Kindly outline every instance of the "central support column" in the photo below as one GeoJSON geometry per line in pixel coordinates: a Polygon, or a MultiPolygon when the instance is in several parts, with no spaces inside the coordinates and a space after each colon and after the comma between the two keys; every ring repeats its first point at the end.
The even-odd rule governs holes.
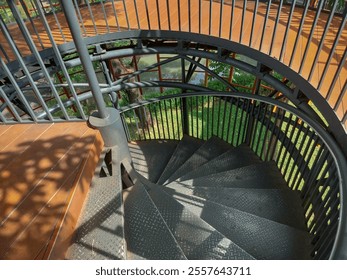
{"type": "Polygon", "coordinates": [[[74,43],[84,69],[94,100],[95,100],[98,111],[91,115],[88,120],[91,126],[99,130],[103,138],[105,147],[113,147],[117,146],[118,154],[120,161],[125,158],[130,158],[130,154],[124,129],[119,111],[117,109],[110,107],[106,107],[95,71],[86,45],[81,34],[80,26],[73,3],[73,1],[67,1],[63,0],[61,3],[74,43]]]}

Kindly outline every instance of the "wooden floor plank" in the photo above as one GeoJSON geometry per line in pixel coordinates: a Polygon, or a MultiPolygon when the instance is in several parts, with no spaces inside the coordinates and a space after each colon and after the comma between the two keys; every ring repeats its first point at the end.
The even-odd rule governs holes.
{"type": "Polygon", "coordinates": [[[0,127],[0,136],[1,138],[3,134],[4,135],[6,132],[7,131],[13,126],[11,125],[7,125],[1,124],[0,127]]]}
{"type": "Polygon", "coordinates": [[[33,125],[31,123],[30,125],[24,124],[20,124],[16,125],[12,125],[5,133],[7,133],[1,136],[3,137],[0,137],[0,152],[4,150],[9,145],[13,142],[18,139],[21,139],[22,135],[26,133],[26,131],[30,130],[31,129],[33,125]]]}
{"type": "MultiPolygon", "coordinates": [[[[33,135],[28,142],[28,137],[16,138],[18,140],[7,146],[9,150],[2,151],[0,155],[0,198],[0,259],[30,259],[41,258],[47,255],[47,249],[51,243],[53,237],[57,235],[57,227],[61,225],[61,221],[65,216],[65,212],[70,204],[68,200],[71,196],[71,192],[75,192],[75,187],[82,188],[80,192],[87,192],[87,188],[92,176],[88,173],[93,174],[97,159],[93,158],[86,178],[84,169],[91,150],[94,150],[95,140],[98,132],[89,128],[86,123],[80,122],[76,123],[62,123],[42,126],[41,130],[36,128],[31,131],[33,135]],[[16,152],[21,151],[22,146],[26,149],[17,157],[16,152]]],[[[33,126],[41,126],[40,123],[33,126]]]]}
{"type": "MultiPolygon", "coordinates": [[[[27,125],[28,129],[24,130],[19,136],[14,138],[12,142],[7,145],[7,146],[0,150],[0,170],[2,170],[7,165],[8,165],[14,160],[21,157],[22,153],[37,139],[39,139],[42,134],[54,124],[38,124],[36,125],[27,125]],[[11,158],[6,157],[7,153],[13,153],[14,156],[11,158]],[[6,150],[6,153],[1,153],[1,150],[6,150]]],[[[11,137],[6,134],[5,133],[4,138],[11,137]]],[[[23,125],[18,125],[21,126],[23,125]]]]}

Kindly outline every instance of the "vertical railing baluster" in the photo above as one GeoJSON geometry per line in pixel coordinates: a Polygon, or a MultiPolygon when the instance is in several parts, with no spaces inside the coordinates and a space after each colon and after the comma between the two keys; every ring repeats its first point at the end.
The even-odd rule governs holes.
{"type": "Polygon", "coordinates": [[[210,0],[209,5],[209,18],[208,23],[209,21],[209,30],[208,34],[211,35],[212,33],[212,10],[213,0],[210,0]]]}
{"type": "Polygon", "coordinates": [[[225,140],[225,132],[224,134],[225,129],[226,117],[227,112],[227,108],[228,102],[227,104],[227,99],[225,96],[224,100],[224,104],[223,102],[224,106],[223,117],[223,122],[222,127],[221,136],[220,138],[224,140],[225,140]]]}
{"type": "Polygon", "coordinates": [[[327,42],[326,41],[325,39],[327,35],[329,29],[331,25],[332,20],[334,16],[338,1],[335,1],[327,21],[321,38],[320,39],[317,51],[315,56],[314,61],[311,67],[309,74],[308,81],[310,82],[314,73],[316,67],[318,63],[318,60],[320,56],[321,51],[323,47],[323,44],[327,42]]]}
{"type": "Polygon", "coordinates": [[[270,45],[269,55],[272,55],[273,45],[274,47],[274,42],[276,38],[278,28],[279,24],[279,21],[282,9],[283,3],[284,0],[280,0],[280,4],[279,2],[278,7],[275,21],[274,28],[270,45]]]}
{"type": "Polygon", "coordinates": [[[344,53],[341,60],[340,61],[338,68],[334,75],[333,81],[332,81],[328,91],[328,93],[325,99],[328,100],[329,100],[332,94],[336,84],[340,77],[341,72],[344,68],[346,64],[347,56],[347,47],[346,45],[344,53]]]}
{"type": "Polygon", "coordinates": [[[280,147],[281,143],[279,140],[281,133],[283,133],[282,128],[285,118],[285,111],[282,109],[278,109],[280,118],[279,119],[275,124],[274,122],[275,130],[275,136],[276,142],[275,142],[272,150],[269,156],[269,160],[275,160],[277,166],[279,166],[279,161],[278,163],[279,157],[277,154],[277,150],[279,145],[280,147]]]}
{"type": "Polygon", "coordinates": [[[301,186],[300,185],[307,180],[307,176],[303,175],[306,174],[306,170],[309,169],[309,162],[312,158],[313,155],[316,150],[316,148],[319,143],[319,138],[314,136],[315,137],[311,137],[314,139],[314,142],[310,142],[310,146],[308,147],[308,151],[303,156],[303,160],[300,166],[300,170],[302,170],[300,178],[298,178],[292,188],[292,189],[297,190],[295,189],[300,189],[301,186]]]}
{"type": "Polygon", "coordinates": [[[153,137],[155,138],[150,137],[152,138],[150,139],[157,139],[157,136],[154,128],[155,122],[154,124],[152,112],[153,110],[152,108],[154,104],[150,104],[149,103],[148,108],[150,119],[151,124],[150,122],[150,124],[152,128],[153,137]]]}
{"type": "Polygon", "coordinates": [[[180,108],[177,106],[180,106],[177,101],[177,98],[173,99],[175,100],[176,118],[176,122],[177,128],[178,133],[177,140],[180,140],[181,138],[181,132],[180,127],[181,127],[179,123],[179,112],[178,108],[180,108]]]}
{"type": "Polygon", "coordinates": [[[214,135],[219,136],[220,126],[221,111],[222,101],[222,97],[220,96],[218,96],[218,105],[217,120],[216,134],[214,135]]]}
{"type": "Polygon", "coordinates": [[[334,39],[334,41],[333,45],[330,50],[328,58],[324,66],[324,68],[317,87],[318,91],[320,91],[327,73],[333,57],[335,53],[336,48],[338,44],[345,29],[345,27],[347,20],[347,8],[345,8],[344,13],[342,16],[342,19],[337,33],[334,39]]]}
{"type": "Polygon", "coordinates": [[[31,26],[32,27],[35,34],[42,49],[44,49],[45,48],[42,41],[41,37],[37,29],[31,16],[29,12],[26,4],[23,0],[19,0],[20,3],[23,10],[30,22],[31,26]]]}
{"type": "Polygon", "coordinates": [[[115,5],[115,1],[113,0],[111,0],[113,13],[115,18],[118,31],[120,31],[120,27],[117,13],[115,5]]]}
{"type": "Polygon", "coordinates": [[[308,169],[307,175],[308,174],[305,179],[305,185],[301,193],[301,198],[303,198],[303,204],[304,206],[306,202],[307,194],[312,191],[313,186],[312,182],[313,182],[320,172],[322,167],[328,156],[328,152],[324,145],[320,140],[318,143],[321,143],[316,151],[315,155],[314,156],[310,158],[308,163],[305,167],[304,171],[305,173],[308,169]],[[309,163],[312,167],[310,168],[309,163]]]}
{"type": "Polygon", "coordinates": [[[296,138],[300,137],[299,140],[301,141],[295,155],[292,157],[294,166],[298,167],[296,169],[293,167],[292,167],[288,175],[288,179],[287,182],[290,183],[291,186],[289,187],[293,187],[294,182],[295,184],[294,178],[296,178],[296,175],[299,170],[299,166],[298,161],[302,159],[301,151],[305,150],[304,149],[304,144],[307,138],[310,131],[309,131],[308,127],[306,127],[303,135],[299,136],[296,138]]]}
{"type": "Polygon", "coordinates": [[[264,37],[266,30],[268,19],[269,14],[272,2],[272,0],[268,0],[267,4],[267,8],[266,10],[264,22],[261,36],[259,48],[260,52],[262,49],[263,44],[264,40],[264,37]]]}
{"type": "MultiPolygon", "coordinates": [[[[284,164],[287,164],[288,162],[287,163],[285,162],[288,157],[288,161],[290,161],[290,154],[288,150],[289,150],[290,145],[293,145],[293,137],[299,123],[298,122],[298,117],[294,116],[293,124],[291,128],[290,134],[291,135],[284,140],[287,140],[287,143],[285,143],[284,148],[284,158],[279,169],[281,170],[284,168],[284,164]]],[[[282,172],[282,174],[286,174],[284,173],[282,172]]]]}
{"type": "Polygon", "coordinates": [[[223,12],[225,8],[224,5],[224,0],[221,0],[220,6],[220,10],[219,25],[219,30],[218,35],[220,39],[222,37],[222,33],[223,19],[223,12]]]}
{"type": "Polygon", "coordinates": [[[90,18],[92,22],[95,33],[95,35],[98,35],[99,34],[98,31],[95,21],[94,15],[89,2],[91,0],[86,0],[84,1],[86,4],[89,12],[90,18]]]}
{"type": "MultiPolygon", "coordinates": [[[[19,115],[17,111],[10,100],[9,99],[6,94],[3,90],[1,86],[0,89],[0,95],[3,100],[4,100],[4,105],[5,103],[6,107],[9,107],[9,110],[17,122],[18,121],[19,123],[23,122],[22,118],[19,115]]],[[[6,123],[6,120],[4,119],[3,118],[3,122],[6,123]]],[[[1,111],[0,111],[1,114],[3,112],[1,111]]]]}
{"type": "Polygon", "coordinates": [[[172,99],[170,99],[170,108],[171,118],[172,132],[173,136],[172,139],[176,139],[175,134],[174,119],[172,107],[172,99]]]}
{"type": "Polygon", "coordinates": [[[165,130],[164,127],[164,120],[163,115],[162,111],[163,112],[161,103],[163,102],[161,101],[158,102],[159,106],[159,109],[161,121],[162,130],[164,139],[168,139],[166,136],[165,130]]]}
{"type": "Polygon", "coordinates": [[[281,158],[282,153],[285,143],[286,139],[288,138],[287,135],[287,134],[289,130],[290,125],[291,127],[292,118],[295,117],[292,113],[289,113],[289,116],[286,118],[285,116],[283,117],[287,119],[286,120],[286,125],[284,133],[282,130],[282,134],[283,136],[279,146],[280,146],[277,157],[276,161],[278,165],[277,165],[281,170],[280,166],[282,166],[284,160],[285,159],[281,158]]]}
{"type": "Polygon", "coordinates": [[[178,30],[181,31],[181,16],[180,12],[181,14],[181,9],[180,0],[177,0],[177,9],[178,13],[177,11],[178,15],[178,30]]]}
{"type": "Polygon", "coordinates": [[[295,41],[293,50],[291,56],[289,64],[289,67],[293,67],[292,66],[297,49],[299,44],[299,40],[302,34],[302,29],[303,31],[304,24],[306,17],[309,6],[309,1],[307,1],[305,6],[303,14],[301,16],[300,24],[298,29],[295,41]]]}
{"type": "MultiPolygon", "coordinates": [[[[131,28],[129,21],[128,13],[126,5],[125,0],[122,0],[124,12],[127,25],[127,29],[130,30],[131,28]]],[[[147,3],[147,0],[146,1],[147,3]]]]}
{"type": "Polygon", "coordinates": [[[158,0],[156,0],[156,9],[157,13],[158,25],[159,30],[161,30],[161,20],[160,13],[159,4],[158,0]]]}
{"type": "MultiPolygon", "coordinates": [[[[239,111],[239,104],[240,100],[241,99],[237,98],[234,107],[235,105],[235,111],[233,127],[232,131],[232,135],[231,144],[234,146],[238,145],[237,144],[237,139],[238,135],[235,136],[237,126],[239,111]],[[235,141],[236,139],[236,143],[235,141]]],[[[239,134],[239,131],[238,132],[239,134]]]]}
{"type": "Polygon", "coordinates": [[[56,58],[63,74],[64,75],[69,87],[71,93],[73,97],[80,115],[83,119],[86,119],[86,116],[84,112],[81,104],[79,100],[78,99],[77,93],[74,87],[70,76],[64,62],[59,49],[55,41],[51,30],[46,18],[44,16],[42,8],[38,5],[36,6],[39,12],[42,19],[43,24],[50,41],[56,58]]]}
{"type": "Polygon", "coordinates": [[[264,125],[263,125],[265,128],[264,139],[263,145],[262,145],[261,149],[260,154],[264,161],[266,161],[266,154],[269,149],[270,145],[270,141],[268,141],[268,133],[272,133],[271,132],[269,128],[274,114],[274,106],[270,105],[266,106],[269,108],[268,112],[268,116],[266,119],[265,127],[264,125]],[[266,152],[265,150],[266,148],[266,152]]]}
{"type": "Polygon", "coordinates": [[[239,129],[237,140],[237,145],[238,145],[242,144],[240,142],[240,138],[242,142],[242,138],[241,133],[245,125],[244,121],[245,105],[245,101],[242,100],[238,101],[242,104],[241,111],[240,124],[238,129],[239,129]]]}
{"type": "Polygon", "coordinates": [[[304,52],[301,64],[298,72],[301,74],[303,69],[304,64],[305,64],[309,48],[311,44],[312,40],[312,38],[316,30],[316,26],[319,19],[320,15],[323,5],[324,1],[320,1],[318,9],[315,14],[315,17],[313,22],[312,25],[309,36],[307,40],[306,46],[304,52]]]}
{"type": "Polygon", "coordinates": [[[199,27],[198,31],[200,35],[201,34],[202,20],[202,0],[199,0],[199,21],[198,25],[199,27]]]}
{"type": "MultiPolygon", "coordinates": [[[[61,39],[62,37],[65,44],[66,42],[66,38],[63,31],[60,23],[56,14],[54,6],[52,4],[51,0],[48,1],[54,17],[55,21],[60,33],[61,39]]],[[[38,13],[37,9],[35,5],[33,5],[33,6],[37,12],[38,13]]]]}
{"type": "Polygon", "coordinates": [[[10,81],[16,92],[20,100],[24,105],[27,112],[33,121],[37,122],[38,120],[32,108],[29,103],[26,99],[22,91],[15,78],[8,67],[7,66],[4,62],[0,56],[0,64],[2,67],[6,75],[10,81]]]}
{"type": "Polygon", "coordinates": [[[193,98],[191,97],[189,97],[189,101],[188,103],[190,107],[190,111],[189,109],[190,115],[190,124],[191,134],[190,134],[193,138],[194,136],[194,127],[193,112],[193,98]]]}
{"type": "Polygon", "coordinates": [[[136,110],[132,110],[133,114],[133,117],[137,131],[138,137],[137,141],[138,140],[142,141],[140,140],[142,140],[141,134],[138,123],[137,117],[135,111],[136,110]]]}
{"type": "Polygon", "coordinates": [[[333,107],[334,110],[337,110],[338,107],[341,106],[343,100],[344,100],[347,90],[347,80],[346,80],[343,87],[337,100],[336,101],[335,105],[333,107]]]}
{"type": "Polygon", "coordinates": [[[232,32],[234,24],[234,18],[235,2],[237,0],[231,0],[231,21],[229,33],[229,40],[232,41],[232,36],[233,32],[232,32]]]}
{"type": "Polygon", "coordinates": [[[109,34],[110,32],[110,27],[108,21],[108,17],[105,9],[104,2],[103,0],[101,2],[100,0],[102,10],[103,12],[104,17],[105,21],[106,28],[109,34]]]}
{"type": "MultiPolygon", "coordinates": [[[[228,123],[227,127],[227,131],[226,136],[227,134],[226,142],[230,143],[230,132],[231,124],[233,116],[233,112],[234,104],[233,106],[234,100],[236,98],[232,97],[231,97],[229,102],[230,106],[230,111],[228,123]]],[[[238,102],[237,100],[236,102],[238,102]]]]}
{"type": "Polygon", "coordinates": [[[157,110],[158,112],[157,104],[159,104],[159,102],[154,104],[155,109],[154,113],[155,111],[155,118],[156,122],[155,123],[157,128],[159,139],[162,139],[161,134],[160,127],[159,118],[158,120],[158,115],[157,110]]]}
{"type": "Polygon", "coordinates": [[[241,26],[239,38],[239,43],[242,43],[243,36],[244,30],[244,26],[245,16],[247,8],[247,0],[244,0],[243,3],[242,15],[241,20],[241,26]]]}
{"type": "Polygon", "coordinates": [[[166,118],[165,122],[167,129],[168,139],[172,139],[171,136],[171,132],[169,124],[169,118],[167,112],[166,100],[163,101],[164,105],[165,117],[166,118]]]}
{"type": "Polygon", "coordinates": [[[188,0],[188,31],[191,32],[191,0],[188,0]]]}
{"type": "Polygon", "coordinates": [[[150,21],[149,12],[147,0],[145,0],[145,6],[147,21],[148,29],[151,30],[151,25],[150,21]]]}
{"type": "Polygon", "coordinates": [[[196,103],[196,136],[198,139],[200,134],[199,133],[199,102],[198,97],[197,95],[195,99],[196,103]]]}
{"type": "MultiPolygon", "coordinates": [[[[289,166],[290,168],[290,164],[291,158],[294,162],[295,165],[295,161],[293,158],[294,149],[296,148],[296,144],[297,144],[304,125],[304,123],[300,121],[302,120],[297,120],[297,124],[299,121],[301,122],[299,126],[298,130],[295,135],[292,136],[295,138],[293,138],[291,146],[287,149],[288,155],[288,160],[284,169],[283,175],[284,173],[286,179],[288,176],[288,179],[286,180],[289,184],[289,174],[290,176],[291,171],[288,171],[289,166]]],[[[292,170],[294,167],[295,166],[291,166],[292,170]]]]}
{"type": "Polygon", "coordinates": [[[205,108],[204,110],[205,104],[205,96],[201,96],[201,100],[202,104],[201,102],[202,106],[201,104],[202,110],[202,126],[201,124],[202,130],[202,139],[205,140],[206,140],[205,135],[205,113],[204,115],[205,108]]]}
{"type": "Polygon", "coordinates": [[[265,128],[266,130],[265,123],[265,122],[270,105],[262,104],[260,104],[259,109],[260,110],[262,111],[262,107],[264,108],[262,113],[260,122],[258,122],[259,124],[259,133],[257,138],[257,142],[255,150],[256,154],[258,154],[259,157],[262,158],[262,154],[258,151],[260,150],[261,151],[262,150],[262,146],[259,145],[264,145],[265,141],[265,139],[266,138],[262,139],[262,135],[265,128]]]}
{"type": "Polygon", "coordinates": [[[206,139],[209,139],[210,133],[210,113],[211,111],[210,104],[211,100],[210,102],[210,96],[208,96],[207,99],[207,135],[206,139]]]}
{"type": "Polygon", "coordinates": [[[283,61],[284,56],[286,48],[288,38],[288,34],[291,28],[290,29],[291,25],[293,16],[297,0],[293,0],[293,1],[291,5],[290,11],[287,22],[284,34],[283,42],[282,43],[281,50],[280,54],[279,61],[283,61]]]}
{"type": "Polygon", "coordinates": [[[87,36],[87,32],[85,27],[83,18],[81,13],[80,8],[76,0],[73,0],[74,5],[77,12],[78,19],[83,31],[83,35],[86,36],[87,36]]]}
{"type": "MultiPolygon", "coordinates": [[[[0,27],[4,36],[9,44],[19,63],[31,86],[32,87],[36,97],[43,109],[46,113],[49,119],[49,120],[53,121],[53,117],[49,111],[49,109],[46,104],[42,96],[25,63],[15,43],[12,39],[2,18],[0,16],[0,27]]],[[[11,84],[16,83],[15,79],[10,71],[8,73],[6,70],[9,70],[1,58],[1,64],[7,73],[6,73],[11,80],[12,78],[11,84]]],[[[21,28],[24,32],[22,24],[21,19],[22,18],[18,18],[18,13],[16,14],[16,13],[17,9],[13,2],[11,2],[11,8],[14,10],[11,12],[15,13],[17,17],[18,23],[20,27],[21,24],[21,28]]],[[[18,89],[21,91],[19,87],[18,89]]],[[[30,38],[25,38],[28,39],[30,38]]]]}

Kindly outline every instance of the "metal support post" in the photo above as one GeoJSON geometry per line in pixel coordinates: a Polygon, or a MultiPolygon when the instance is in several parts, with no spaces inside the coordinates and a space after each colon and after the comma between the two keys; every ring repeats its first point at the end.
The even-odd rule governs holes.
{"type": "Polygon", "coordinates": [[[119,160],[121,161],[126,158],[130,160],[130,154],[124,130],[119,112],[117,109],[111,107],[107,108],[106,107],[92,62],[86,45],[82,37],[78,20],[73,3],[72,1],[60,1],[74,42],[86,75],[94,100],[95,100],[98,111],[93,114],[89,117],[89,122],[91,126],[99,130],[103,138],[105,147],[116,147],[119,152],[119,160]]]}
{"type": "Polygon", "coordinates": [[[102,95],[94,68],[92,63],[90,57],[88,50],[84,41],[81,34],[79,24],[72,1],[60,1],[63,8],[64,14],[66,18],[74,42],[86,75],[89,85],[97,106],[98,110],[98,114],[100,118],[104,119],[108,117],[105,104],[102,95]]]}

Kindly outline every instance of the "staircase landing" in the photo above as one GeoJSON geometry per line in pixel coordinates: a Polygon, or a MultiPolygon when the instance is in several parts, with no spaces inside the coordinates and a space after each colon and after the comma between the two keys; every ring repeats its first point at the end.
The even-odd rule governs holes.
{"type": "Polygon", "coordinates": [[[0,125],[0,259],[35,259],[62,258],[66,248],[64,244],[68,243],[77,220],[84,197],[87,193],[103,144],[100,134],[87,126],[85,122],[68,123],[0,125]]]}

